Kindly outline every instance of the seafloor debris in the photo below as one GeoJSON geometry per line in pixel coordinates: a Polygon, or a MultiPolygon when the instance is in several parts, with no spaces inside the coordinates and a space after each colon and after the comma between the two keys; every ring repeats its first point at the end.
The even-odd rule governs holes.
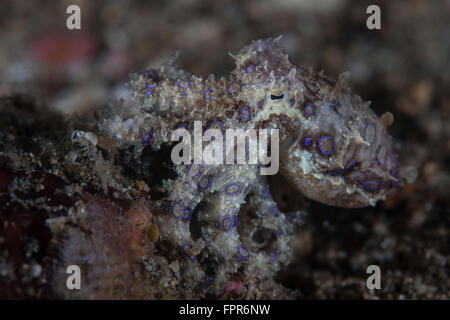
{"type": "Polygon", "coordinates": [[[292,64],[273,39],[257,41],[246,47],[235,57],[236,68],[228,79],[211,77],[204,79],[189,74],[172,63],[131,76],[130,87],[133,91],[133,103],[126,107],[121,103],[113,103],[97,112],[97,122],[91,119],[69,123],[63,122],[58,115],[37,113],[32,103],[20,98],[3,100],[2,150],[1,185],[4,236],[30,227],[20,215],[29,215],[39,232],[40,247],[32,248],[37,239],[2,239],[8,253],[20,246],[30,247],[31,269],[41,268],[44,276],[24,283],[16,266],[23,264],[25,257],[2,255],[1,272],[6,274],[6,296],[85,298],[294,298],[298,293],[273,280],[280,267],[289,263],[296,226],[302,225],[303,208],[299,205],[287,214],[280,211],[257,164],[232,165],[174,164],[170,157],[172,148],[171,133],[178,128],[194,129],[194,120],[202,121],[206,130],[265,128],[280,129],[280,163],[282,175],[308,197],[328,204],[349,207],[372,205],[400,181],[401,172],[392,150],[386,126],[393,122],[389,113],[379,119],[362,100],[348,89],[343,75],[338,81],[292,64]],[[68,290],[66,268],[70,265],[80,265],[83,279],[82,290],[68,290]],[[8,110],[8,104],[15,107],[17,115],[8,110]]]}

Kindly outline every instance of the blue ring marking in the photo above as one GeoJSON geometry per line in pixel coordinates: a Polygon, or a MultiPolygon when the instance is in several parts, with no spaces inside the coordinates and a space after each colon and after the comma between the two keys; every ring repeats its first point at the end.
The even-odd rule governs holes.
{"type": "Polygon", "coordinates": [[[207,98],[207,93],[210,92],[210,93],[213,92],[211,89],[206,89],[203,94],[204,99],[207,100],[211,99],[211,93],[207,98]]]}
{"type": "Polygon", "coordinates": [[[192,178],[197,176],[200,172],[201,170],[201,164],[198,164],[194,162],[192,162],[191,165],[190,165],[187,173],[189,177],[190,171],[191,169],[194,164],[197,164],[198,166],[198,170],[197,172],[192,178]]]}
{"type": "Polygon", "coordinates": [[[376,137],[376,126],[371,122],[367,124],[365,128],[365,133],[364,140],[370,144],[371,144],[375,141],[376,137]],[[369,142],[367,139],[367,131],[369,127],[370,126],[372,126],[373,127],[375,132],[374,131],[374,135],[372,141],[369,142]]]}
{"type": "Polygon", "coordinates": [[[236,226],[237,222],[237,215],[233,215],[233,219],[234,217],[232,224],[233,227],[236,226]]]}
{"type": "Polygon", "coordinates": [[[310,137],[306,137],[304,140],[304,145],[306,146],[310,146],[311,144],[311,138],[310,137]]]}
{"type": "Polygon", "coordinates": [[[157,84],[153,85],[155,86],[151,86],[148,84],[146,84],[146,87],[149,88],[145,91],[146,95],[151,96],[152,94],[152,90],[150,90],[154,88],[157,87],[157,84]]]}
{"type": "Polygon", "coordinates": [[[246,159],[246,158],[248,155],[249,154],[247,146],[244,147],[245,152],[244,157],[240,159],[238,159],[234,158],[233,161],[236,162],[246,159]]]}
{"type": "Polygon", "coordinates": [[[304,108],[305,113],[308,115],[314,115],[314,111],[315,109],[313,104],[312,103],[308,103],[304,108]],[[309,114],[308,110],[308,106],[312,107],[311,108],[311,112],[309,114]]]}
{"type": "Polygon", "coordinates": [[[258,104],[259,108],[261,108],[263,103],[263,101],[260,101],[258,104]]]}
{"type": "Polygon", "coordinates": [[[376,180],[365,180],[362,184],[367,191],[372,192],[376,191],[378,190],[380,185],[378,181],[376,180]],[[374,188],[369,186],[369,183],[375,183],[376,185],[376,187],[374,188]]]}
{"type": "Polygon", "coordinates": [[[319,140],[319,147],[320,151],[324,154],[330,154],[332,153],[334,148],[333,143],[331,137],[327,136],[323,137],[319,140]],[[324,151],[321,146],[321,144],[324,139],[326,139],[330,142],[331,146],[331,150],[328,152],[324,151]]]}
{"type": "Polygon", "coordinates": [[[228,231],[232,226],[232,223],[230,218],[228,217],[227,217],[223,219],[222,222],[222,228],[224,231],[228,231]],[[224,228],[225,224],[224,223],[224,221],[228,219],[229,223],[229,225],[227,229],[224,228]]]}
{"type": "Polygon", "coordinates": [[[356,162],[354,160],[350,160],[346,165],[344,169],[344,170],[348,170],[353,167],[356,166],[356,162]]]}
{"type": "Polygon", "coordinates": [[[195,262],[195,260],[196,256],[195,256],[192,258],[190,258],[187,254],[185,250],[186,245],[187,246],[191,247],[190,246],[189,244],[184,244],[182,247],[182,249],[188,258],[189,259],[193,262],[195,262]]]}
{"type": "Polygon", "coordinates": [[[198,189],[199,188],[202,190],[204,190],[208,188],[210,184],[210,180],[209,177],[204,177],[199,181],[198,185],[198,189]],[[202,182],[206,179],[208,181],[207,185],[205,187],[201,187],[202,182]]]}
{"type": "Polygon", "coordinates": [[[346,103],[340,99],[333,104],[333,108],[337,114],[346,119],[348,119],[350,115],[349,109],[346,103]],[[347,110],[347,115],[345,115],[341,113],[337,110],[337,106],[340,101],[345,107],[346,112],[347,110]]]}
{"type": "Polygon", "coordinates": [[[190,84],[189,80],[179,80],[178,82],[178,86],[183,89],[185,89],[189,88],[190,84]],[[183,86],[182,87],[181,82],[187,82],[187,86],[183,86]]]}
{"type": "Polygon", "coordinates": [[[241,116],[243,120],[247,120],[251,118],[251,112],[249,108],[248,107],[244,107],[241,112],[241,116]],[[244,117],[244,111],[247,110],[248,114],[248,116],[246,117],[244,117]]]}
{"type": "Polygon", "coordinates": [[[254,69],[254,65],[253,64],[249,64],[251,65],[247,66],[246,71],[248,73],[252,73],[254,69]],[[249,72],[249,69],[251,66],[251,70],[249,72]]]}
{"type": "Polygon", "coordinates": [[[278,212],[279,212],[278,208],[276,206],[275,204],[271,211],[272,212],[274,216],[278,216],[278,212]]]}
{"type": "Polygon", "coordinates": [[[176,207],[177,205],[180,206],[181,209],[181,204],[177,202],[176,204],[175,202],[172,206],[171,211],[173,216],[174,216],[177,220],[179,216],[176,216],[174,212],[175,205],[176,207]]]}
{"type": "Polygon", "coordinates": [[[204,278],[205,282],[201,284],[203,285],[201,286],[205,287],[213,282],[214,282],[214,276],[209,276],[210,278],[208,281],[207,278],[208,277],[206,274],[204,278]]]}
{"type": "Polygon", "coordinates": [[[295,103],[295,99],[291,99],[291,104],[294,105],[295,103]]]}
{"type": "Polygon", "coordinates": [[[208,127],[206,131],[206,134],[211,138],[215,136],[212,136],[208,133],[210,132],[208,132],[212,125],[217,124],[218,124],[222,133],[223,133],[224,129],[223,131],[223,127],[220,122],[217,121],[213,122],[208,127]]]}
{"type": "Polygon", "coordinates": [[[186,221],[189,220],[189,219],[191,215],[191,213],[189,209],[185,208],[182,212],[186,212],[187,210],[188,214],[186,217],[182,215],[181,216],[182,219],[186,221]]]}
{"type": "Polygon", "coordinates": [[[240,246],[237,251],[238,251],[238,253],[241,257],[245,259],[249,257],[250,257],[250,253],[248,251],[245,247],[240,246]],[[240,251],[241,249],[246,250],[244,251],[248,254],[245,256],[244,257],[240,251]]]}
{"type": "Polygon", "coordinates": [[[388,155],[388,151],[386,146],[384,145],[382,145],[378,151],[377,154],[377,159],[379,163],[383,166],[385,166],[387,161],[388,155]],[[380,161],[379,157],[380,153],[383,148],[387,151],[384,152],[386,152],[385,154],[384,161],[380,161]]]}
{"type": "Polygon", "coordinates": [[[241,187],[240,186],[239,184],[232,184],[228,185],[225,189],[225,192],[229,195],[233,195],[239,192],[241,187]],[[228,192],[228,189],[233,186],[238,186],[238,189],[234,192],[232,193],[228,192]]]}
{"type": "Polygon", "coordinates": [[[277,57],[276,57],[273,59],[277,62],[279,62],[281,60],[277,57]]]}
{"type": "Polygon", "coordinates": [[[234,93],[240,91],[242,87],[242,84],[240,83],[236,83],[234,82],[230,84],[228,88],[228,93],[231,93],[229,94],[234,93]],[[231,91],[230,90],[233,85],[236,85],[234,84],[239,84],[239,88],[235,90],[231,91]]]}
{"type": "MultiPolygon", "coordinates": [[[[151,137],[151,129],[149,129],[148,134],[146,139],[143,139],[144,141],[144,145],[146,146],[148,145],[148,141],[151,137]]],[[[139,135],[143,138],[143,136],[141,131],[139,128],[139,135]]]]}

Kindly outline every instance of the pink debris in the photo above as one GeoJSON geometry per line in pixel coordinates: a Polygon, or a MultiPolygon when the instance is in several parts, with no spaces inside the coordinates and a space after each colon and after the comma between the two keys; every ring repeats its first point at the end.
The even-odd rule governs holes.
{"type": "Polygon", "coordinates": [[[228,294],[234,294],[238,296],[240,296],[242,295],[243,285],[241,281],[231,281],[227,286],[225,289],[225,293],[228,294]]]}
{"type": "Polygon", "coordinates": [[[92,38],[87,33],[76,34],[55,32],[57,33],[49,33],[39,37],[31,43],[30,49],[32,55],[38,59],[43,61],[50,65],[61,65],[76,62],[87,59],[92,53],[95,46],[92,38]]]}

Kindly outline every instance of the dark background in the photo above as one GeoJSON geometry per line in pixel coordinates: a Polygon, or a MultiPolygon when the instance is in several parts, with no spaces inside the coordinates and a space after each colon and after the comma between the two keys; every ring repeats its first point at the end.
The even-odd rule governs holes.
{"type": "MultiPolygon", "coordinates": [[[[63,112],[67,117],[88,112],[112,99],[129,97],[124,84],[130,72],[141,71],[147,66],[161,64],[177,50],[182,48],[181,64],[186,70],[199,75],[225,75],[233,69],[233,62],[227,52],[235,53],[252,40],[283,35],[281,42],[294,62],[323,71],[334,78],[344,71],[351,71],[350,86],[365,99],[372,101],[372,107],[379,116],[386,111],[393,112],[395,119],[390,131],[397,143],[396,148],[401,164],[415,166],[420,174],[417,181],[400,189],[374,208],[351,210],[334,208],[314,203],[309,204],[309,215],[294,244],[296,252],[296,260],[279,274],[280,280],[289,287],[299,289],[305,298],[450,298],[449,192],[450,188],[450,93],[450,52],[449,1],[394,1],[302,0],[204,1],[193,0],[157,1],[87,1],[2,1],[0,5],[0,96],[21,93],[31,94],[51,108],[63,112]],[[382,289],[372,294],[365,288],[365,271],[361,266],[379,264],[382,271],[382,289]],[[366,25],[366,7],[375,3],[381,7],[381,30],[367,30],[366,25]],[[81,31],[66,29],[66,7],[77,3],[81,9],[81,31]]],[[[286,197],[280,196],[281,207],[299,196],[286,197]]],[[[283,184],[275,178],[271,180],[273,190],[283,184]]]]}

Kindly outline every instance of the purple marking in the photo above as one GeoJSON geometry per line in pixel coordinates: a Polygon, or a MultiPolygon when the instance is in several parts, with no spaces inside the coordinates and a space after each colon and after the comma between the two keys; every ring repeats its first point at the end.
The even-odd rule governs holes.
{"type": "Polygon", "coordinates": [[[211,138],[215,137],[213,135],[212,137],[209,133],[209,129],[210,129],[212,125],[217,124],[218,124],[222,133],[224,132],[222,131],[224,131],[222,126],[220,122],[216,121],[214,122],[212,122],[208,127],[206,131],[206,134],[211,138]]]}
{"type": "Polygon", "coordinates": [[[279,231],[275,231],[276,236],[281,236],[285,234],[279,231]]]}
{"type": "Polygon", "coordinates": [[[350,160],[346,165],[344,169],[344,171],[350,170],[352,167],[356,166],[356,164],[354,160],[350,160]]]}
{"type": "Polygon", "coordinates": [[[137,73],[140,75],[143,75],[148,78],[149,77],[155,80],[156,81],[158,80],[158,76],[156,72],[154,71],[156,70],[151,70],[151,75],[149,74],[149,70],[147,70],[145,71],[137,73]]]}
{"type": "Polygon", "coordinates": [[[247,146],[244,147],[245,153],[243,157],[244,158],[238,159],[234,158],[234,162],[236,162],[246,159],[246,158],[248,155],[248,150],[247,146]]]}
{"type": "Polygon", "coordinates": [[[209,276],[209,280],[207,279],[208,277],[208,275],[205,275],[205,282],[201,285],[204,287],[214,282],[214,276],[209,276]]]}
{"type": "Polygon", "coordinates": [[[304,139],[304,145],[307,146],[311,145],[311,138],[307,137],[304,139]]]}
{"type": "Polygon", "coordinates": [[[240,185],[236,184],[231,184],[229,185],[225,188],[225,192],[229,195],[233,195],[239,192],[240,190],[240,185]],[[229,192],[228,191],[229,188],[233,186],[237,186],[238,188],[237,190],[231,193],[229,192]]]}
{"type": "Polygon", "coordinates": [[[228,217],[227,217],[223,219],[222,222],[222,227],[224,231],[228,231],[232,226],[232,223],[230,218],[228,217]],[[229,225],[227,229],[225,229],[225,220],[228,220],[229,221],[229,225]]]}
{"type": "Polygon", "coordinates": [[[157,87],[157,84],[153,85],[155,86],[151,86],[148,84],[146,84],[146,87],[149,88],[145,91],[146,95],[151,96],[152,94],[152,90],[150,90],[154,88],[157,87]]]}
{"type": "Polygon", "coordinates": [[[375,141],[376,135],[376,128],[374,124],[370,122],[370,123],[366,125],[365,129],[365,133],[364,140],[370,144],[371,144],[375,141]],[[373,127],[375,132],[373,137],[372,141],[369,142],[367,139],[367,131],[369,127],[369,126],[373,127]]]}
{"type": "Polygon", "coordinates": [[[324,154],[331,154],[333,150],[333,145],[331,137],[327,136],[323,137],[319,140],[319,147],[320,151],[324,154]],[[326,139],[329,141],[329,142],[331,146],[331,150],[327,152],[323,150],[321,145],[323,140],[326,139]]]}
{"type": "Polygon", "coordinates": [[[237,215],[233,215],[233,221],[232,225],[233,227],[236,226],[237,222],[237,215]]]}
{"type": "Polygon", "coordinates": [[[277,250],[276,253],[272,254],[274,255],[268,254],[270,258],[271,256],[273,259],[272,258],[270,262],[273,263],[275,262],[276,258],[280,252],[281,251],[277,250]]]}
{"type": "MultiPolygon", "coordinates": [[[[192,177],[195,177],[200,173],[201,169],[201,164],[198,164],[198,172],[192,177]]],[[[189,175],[190,173],[190,171],[193,165],[197,163],[193,162],[189,167],[187,174],[189,175]]]]}
{"type": "Polygon", "coordinates": [[[304,110],[307,115],[314,115],[314,105],[312,103],[308,103],[305,107],[304,110]],[[309,109],[312,111],[308,112],[309,109]],[[310,108],[308,108],[309,106],[310,108]]]}
{"type": "Polygon", "coordinates": [[[278,216],[278,212],[280,211],[278,209],[275,204],[271,210],[271,212],[272,212],[274,216],[278,216]]]}
{"type": "Polygon", "coordinates": [[[241,112],[241,116],[243,120],[247,120],[250,119],[251,115],[251,112],[248,107],[244,107],[241,112]],[[247,117],[244,116],[244,113],[246,109],[247,111],[247,117]]]}
{"type": "Polygon", "coordinates": [[[163,208],[163,213],[166,214],[170,213],[170,209],[171,209],[169,205],[165,205],[163,208]]]}
{"type": "Polygon", "coordinates": [[[190,84],[191,83],[187,80],[179,80],[178,82],[178,86],[183,89],[185,89],[189,88],[190,84]],[[181,84],[183,81],[187,83],[187,84],[186,86],[182,86],[181,84]]]}
{"type": "Polygon", "coordinates": [[[196,256],[195,256],[192,258],[190,258],[187,254],[185,250],[186,245],[187,246],[191,247],[190,246],[189,244],[184,244],[182,247],[182,249],[185,254],[189,259],[190,260],[193,262],[195,262],[195,260],[196,256]]]}
{"type": "MultiPolygon", "coordinates": [[[[143,139],[144,141],[144,146],[147,146],[148,145],[148,141],[151,137],[151,132],[150,134],[151,129],[149,129],[148,134],[146,139],[143,139]]],[[[143,136],[141,130],[139,130],[139,135],[143,138],[143,136]]]]}
{"type": "Polygon", "coordinates": [[[254,65],[253,64],[249,64],[251,65],[247,66],[246,71],[248,73],[252,73],[254,69],[254,65]],[[250,71],[249,69],[250,67],[250,71]]]}
{"type": "Polygon", "coordinates": [[[267,199],[271,197],[270,191],[268,186],[267,185],[264,191],[262,196],[267,199]]]}
{"type": "Polygon", "coordinates": [[[210,93],[213,91],[210,89],[206,89],[203,94],[205,100],[207,100],[211,99],[211,94],[209,94],[207,97],[207,93],[210,93]]]}
{"type": "Polygon", "coordinates": [[[246,258],[250,257],[250,253],[248,251],[245,247],[240,246],[237,251],[241,258],[237,257],[237,261],[241,263],[243,262],[243,259],[248,259],[246,258]],[[247,253],[246,256],[243,256],[241,252],[241,248],[242,249],[247,253]]]}
{"type": "Polygon", "coordinates": [[[184,209],[182,210],[180,215],[175,215],[174,208],[178,205],[181,209],[181,204],[179,203],[175,203],[172,207],[172,215],[177,219],[181,217],[182,219],[186,221],[190,218],[191,214],[191,213],[188,209],[184,209]],[[185,217],[182,213],[187,211],[188,213],[187,217],[186,215],[185,217]]]}
{"type": "Polygon", "coordinates": [[[367,180],[363,182],[362,183],[362,184],[367,191],[372,192],[376,191],[378,190],[380,185],[378,181],[376,180],[367,180]],[[376,185],[376,187],[371,187],[370,185],[371,183],[375,183],[376,185]]]}
{"type": "Polygon", "coordinates": [[[230,84],[228,88],[228,93],[234,93],[240,91],[242,87],[242,84],[240,83],[236,83],[234,82],[230,84]],[[233,85],[234,85],[237,84],[239,85],[239,88],[235,90],[231,91],[230,90],[233,85]]]}
{"type": "Polygon", "coordinates": [[[204,190],[208,188],[210,184],[210,179],[207,177],[203,177],[198,184],[198,188],[201,188],[199,189],[204,190]],[[207,180],[207,185],[205,187],[201,187],[202,183],[205,180],[207,180]]]}

